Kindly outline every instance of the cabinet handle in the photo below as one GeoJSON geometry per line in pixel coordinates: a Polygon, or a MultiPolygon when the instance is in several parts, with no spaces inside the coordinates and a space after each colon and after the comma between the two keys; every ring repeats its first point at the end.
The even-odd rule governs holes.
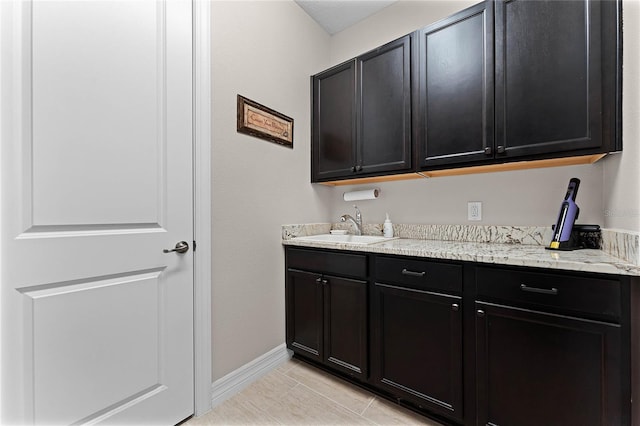
{"type": "Polygon", "coordinates": [[[492,148],[490,147],[485,147],[484,150],[485,155],[491,155],[492,153],[492,148]]]}
{"type": "Polygon", "coordinates": [[[327,285],[328,284],[328,280],[324,279],[321,281],[323,285],[327,285]]]}
{"type": "Polygon", "coordinates": [[[534,287],[531,287],[521,283],[520,287],[522,291],[544,294],[555,295],[559,294],[558,293],[558,289],[556,288],[547,289],[534,287]]]}
{"type": "Polygon", "coordinates": [[[362,169],[363,169],[361,165],[358,165],[357,164],[356,169],[357,172],[362,171],[362,169]]]}
{"type": "Polygon", "coordinates": [[[320,277],[319,277],[315,280],[317,284],[320,284],[322,282],[322,278],[320,277]]]}
{"type": "Polygon", "coordinates": [[[354,172],[356,172],[356,166],[355,165],[351,167],[351,171],[354,172]]]}
{"type": "Polygon", "coordinates": [[[500,154],[505,153],[505,147],[501,145],[500,145],[498,146],[497,147],[497,152],[500,154]]]}
{"type": "Polygon", "coordinates": [[[485,316],[485,312],[482,310],[477,310],[477,316],[479,317],[483,317],[485,316]]]}
{"type": "Polygon", "coordinates": [[[457,304],[452,304],[451,308],[452,308],[453,311],[457,312],[459,309],[459,305],[457,304]]]}
{"type": "Polygon", "coordinates": [[[423,277],[427,274],[426,273],[425,271],[420,272],[416,272],[408,270],[406,269],[407,268],[403,269],[401,273],[404,275],[415,277],[423,277]]]}

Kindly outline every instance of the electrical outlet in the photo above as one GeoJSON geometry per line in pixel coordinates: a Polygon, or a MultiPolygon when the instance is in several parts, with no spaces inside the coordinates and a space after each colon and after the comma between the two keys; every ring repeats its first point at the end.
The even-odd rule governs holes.
{"type": "Polygon", "coordinates": [[[482,219],[482,202],[468,202],[468,220],[471,221],[481,221],[482,219]]]}

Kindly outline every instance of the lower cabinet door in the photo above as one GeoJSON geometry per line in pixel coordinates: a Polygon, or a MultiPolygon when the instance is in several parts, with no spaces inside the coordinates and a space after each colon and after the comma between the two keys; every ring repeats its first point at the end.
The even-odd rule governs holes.
{"type": "Polygon", "coordinates": [[[286,334],[287,346],[295,352],[319,362],[323,361],[323,336],[322,332],[323,322],[323,295],[322,276],[319,274],[290,269],[287,271],[286,290],[286,334]]]}
{"type": "Polygon", "coordinates": [[[368,377],[367,348],[368,344],[367,299],[367,281],[342,278],[331,276],[323,276],[325,305],[324,318],[324,353],[325,363],[334,368],[364,381],[368,377]]]}
{"type": "Polygon", "coordinates": [[[621,335],[619,325],[543,313],[512,307],[476,302],[477,368],[477,399],[478,415],[477,424],[532,426],[601,425],[619,425],[623,423],[621,397],[620,347],[621,335]]]}
{"type": "Polygon", "coordinates": [[[462,419],[463,370],[462,357],[462,309],[460,297],[452,296],[376,283],[373,291],[371,356],[372,360],[372,377],[376,385],[397,396],[416,405],[459,421],[462,419]]]}

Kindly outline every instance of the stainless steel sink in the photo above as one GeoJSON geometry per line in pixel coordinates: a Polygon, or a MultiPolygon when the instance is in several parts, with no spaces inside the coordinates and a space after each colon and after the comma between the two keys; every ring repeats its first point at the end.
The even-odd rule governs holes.
{"type": "Polygon", "coordinates": [[[395,238],[386,238],[382,236],[362,235],[342,235],[322,234],[317,235],[300,237],[295,237],[295,240],[311,241],[315,242],[346,243],[364,245],[373,244],[394,239],[395,238]]]}

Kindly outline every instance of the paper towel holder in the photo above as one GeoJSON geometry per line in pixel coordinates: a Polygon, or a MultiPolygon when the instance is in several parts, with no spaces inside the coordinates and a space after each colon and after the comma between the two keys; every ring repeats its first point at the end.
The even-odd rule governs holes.
{"type": "Polygon", "coordinates": [[[352,191],[343,193],[343,201],[355,201],[375,199],[379,197],[380,193],[380,188],[374,188],[372,189],[362,190],[356,191],[352,191]]]}

